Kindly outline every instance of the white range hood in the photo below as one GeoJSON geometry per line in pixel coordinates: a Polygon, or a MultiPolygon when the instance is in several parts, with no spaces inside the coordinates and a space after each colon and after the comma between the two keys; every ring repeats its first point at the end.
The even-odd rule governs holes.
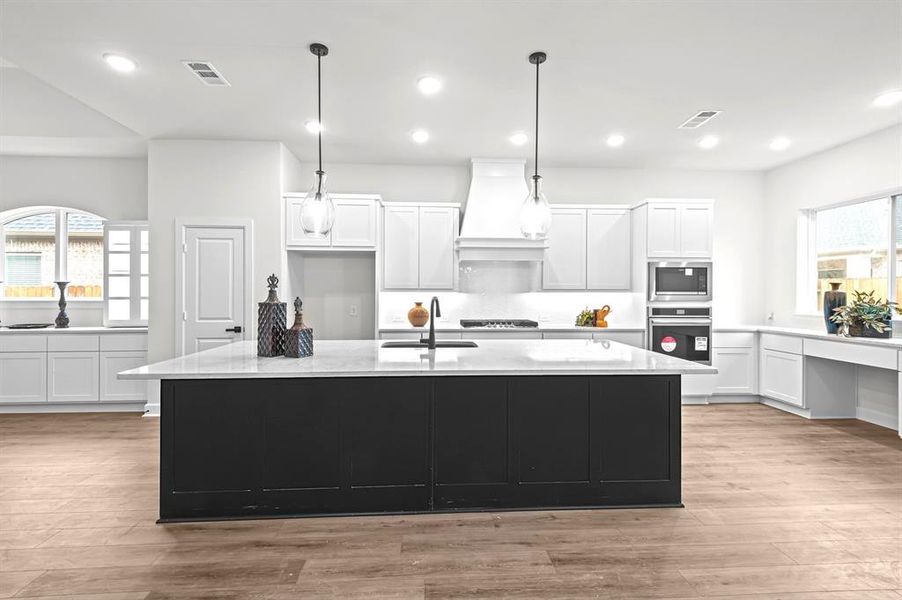
{"type": "Polygon", "coordinates": [[[547,240],[531,240],[524,238],[520,230],[520,212],[524,201],[529,192],[525,176],[525,161],[517,159],[475,159],[471,160],[471,181],[459,237],[456,243],[459,261],[526,261],[535,262],[542,261],[548,244],[547,240]]]}

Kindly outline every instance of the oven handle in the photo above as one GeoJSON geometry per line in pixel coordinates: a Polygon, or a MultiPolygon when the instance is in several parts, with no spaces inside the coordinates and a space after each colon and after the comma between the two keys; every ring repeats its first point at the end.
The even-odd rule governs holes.
{"type": "Polygon", "coordinates": [[[696,319],[688,318],[672,318],[661,317],[657,318],[648,318],[650,324],[689,325],[711,325],[713,320],[709,319],[701,318],[696,319]]]}

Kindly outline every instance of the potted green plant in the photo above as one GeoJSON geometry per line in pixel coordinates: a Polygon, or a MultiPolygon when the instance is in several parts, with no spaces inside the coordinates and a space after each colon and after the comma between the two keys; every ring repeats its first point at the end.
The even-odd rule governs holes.
{"type": "Polygon", "coordinates": [[[848,305],[836,308],[830,320],[840,325],[840,335],[856,337],[890,338],[892,334],[892,313],[902,314],[902,310],[897,303],[884,300],[876,297],[873,291],[869,292],[852,291],[853,301],[848,305]]]}

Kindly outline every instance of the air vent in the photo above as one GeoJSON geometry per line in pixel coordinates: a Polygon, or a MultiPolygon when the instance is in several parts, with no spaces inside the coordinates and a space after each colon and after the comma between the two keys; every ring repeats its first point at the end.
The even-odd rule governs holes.
{"type": "Polygon", "coordinates": [[[217,71],[213,65],[207,62],[197,61],[182,61],[185,66],[201,80],[204,84],[212,86],[230,86],[229,82],[217,71]]]}
{"type": "Polygon", "coordinates": [[[721,113],[723,111],[708,110],[706,111],[701,111],[683,123],[677,128],[681,129],[695,129],[700,127],[721,113]]]}

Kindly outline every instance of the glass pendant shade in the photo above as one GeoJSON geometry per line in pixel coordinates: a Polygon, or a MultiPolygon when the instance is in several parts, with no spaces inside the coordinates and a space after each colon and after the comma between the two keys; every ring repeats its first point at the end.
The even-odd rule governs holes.
{"type": "Polygon", "coordinates": [[[335,217],[334,203],[326,189],[326,175],[324,171],[316,171],[313,185],[301,203],[300,214],[301,225],[305,234],[314,237],[323,238],[328,235],[333,225],[335,217]]]}
{"type": "Polygon", "coordinates": [[[551,210],[547,200],[542,190],[541,176],[536,175],[531,178],[531,189],[523,204],[520,216],[520,225],[523,236],[528,239],[537,240],[547,239],[551,226],[551,210]]]}

